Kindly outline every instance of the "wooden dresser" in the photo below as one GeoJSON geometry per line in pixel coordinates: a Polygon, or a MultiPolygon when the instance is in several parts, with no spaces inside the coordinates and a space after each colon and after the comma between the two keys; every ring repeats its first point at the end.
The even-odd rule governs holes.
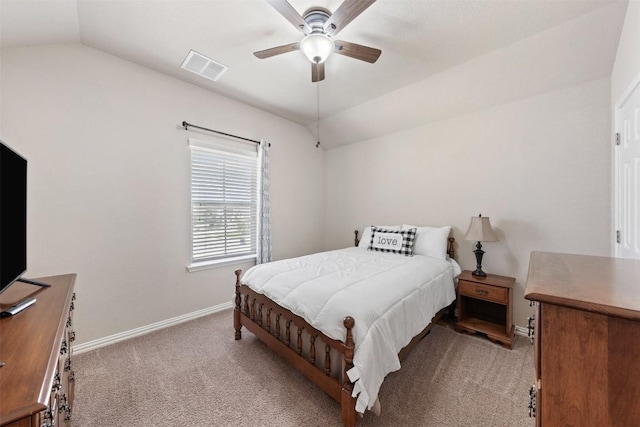
{"type": "Polygon", "coordinates": [[[536,378],[535,393],[537,426],[640,426],[640,260],[538,252],[532,252],[524,297],[536,303],[534,348],[536,378]]]}
{"type": "Polygon", "coordinates": [[[17,282],[0,295],[0,308],[4,309],[27,297],[36,297],[36,303],[14,316],[0,319],[0,360],[6,364],[0,368],[0,426],[21,427],[45,427],[63,426],[70,420],[74,393],[74,374],[71,364],[71,342],[76,338],[72,328],[75,295],[73,291],[76,274],[39,278],[38,281],[50,284],[51,288],[40,288],[35,286],[17,282]]]}

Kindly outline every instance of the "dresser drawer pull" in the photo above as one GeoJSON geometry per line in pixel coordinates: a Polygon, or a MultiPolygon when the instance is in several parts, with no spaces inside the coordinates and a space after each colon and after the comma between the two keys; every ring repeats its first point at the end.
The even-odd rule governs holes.
{"type": "Polygon", "coordinates": [[[43,411],[43,419],[41,424],[40,427],[55,427],[55,421],[53,418],[53,413],[52,409],[49,406],[47,409],[43,411]]]}
{"type": "Polygon", "coordinates": [[[476,294],[480,295],[481,296],[486,296],[490,293],[488,291],[484,289],[476,288],[475,290],[476,294]]]}
{"type": "Polygon", "coordinates": [[[534,343],[535,333],[535,316],[531,316],[533,317],[528,317],[528,323],[527,327],[528,331],[528,336],[532,345],[534,343]]]}
{"type": "Polygon", "coordinates": [[[534,384],[529,390],[529,398],[528,409],[529,417],[536,417],[536,388],[534,384]]]}
{"type": "Polygon", "coordinates": [[[52,392],[55,392],[61,389],[62,385],[61,382],[61,378],[60,373],[56,373],[52,386],[52,392]]]}
{"type": "Polygon", "coordinates": [[[59,397],[60,400],[58,406],[58,411],[59,413],[65,411],[65,413],[68,409],[68,400],[65,392],[59,397]]]}

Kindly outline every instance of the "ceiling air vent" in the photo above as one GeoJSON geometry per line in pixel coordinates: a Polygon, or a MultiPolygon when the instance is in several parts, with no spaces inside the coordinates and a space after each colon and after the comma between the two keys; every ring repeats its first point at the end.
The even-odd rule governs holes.
{"type": "Polygon", "coordinates": [[[228,68],[228,67],[205,56],[191,49],[189,53],[183,62],[181,68],[194,73],[200,76],[213,81],[217,81],[228,68]]]}

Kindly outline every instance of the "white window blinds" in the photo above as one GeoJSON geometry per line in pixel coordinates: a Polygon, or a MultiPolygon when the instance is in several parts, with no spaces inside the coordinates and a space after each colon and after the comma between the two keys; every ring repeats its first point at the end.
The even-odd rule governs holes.
{"type": "Polygon", "coordinates": [[[192,264],[245,256],[255,256],[257,249],[256,235],[257,223],[257,185],[258,169],[257,146],[241,143],[230,143],[224,140],[217,142],[202,141],[190,139],[191,155],[191,206],[192,240],[192,264]]]}

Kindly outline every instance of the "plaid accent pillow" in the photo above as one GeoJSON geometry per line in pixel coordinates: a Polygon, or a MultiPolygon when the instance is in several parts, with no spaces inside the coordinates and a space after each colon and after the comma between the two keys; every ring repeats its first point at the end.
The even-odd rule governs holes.
{"type": "Polygon", "coordinates": [[[407,230],[392,230],[371,226],[371,239],[367,250],[369,250],[401,254],[407,256],[413,256],[414,252],[413,251],[416,233],[416,228],[412,228],[407,230]]]}

